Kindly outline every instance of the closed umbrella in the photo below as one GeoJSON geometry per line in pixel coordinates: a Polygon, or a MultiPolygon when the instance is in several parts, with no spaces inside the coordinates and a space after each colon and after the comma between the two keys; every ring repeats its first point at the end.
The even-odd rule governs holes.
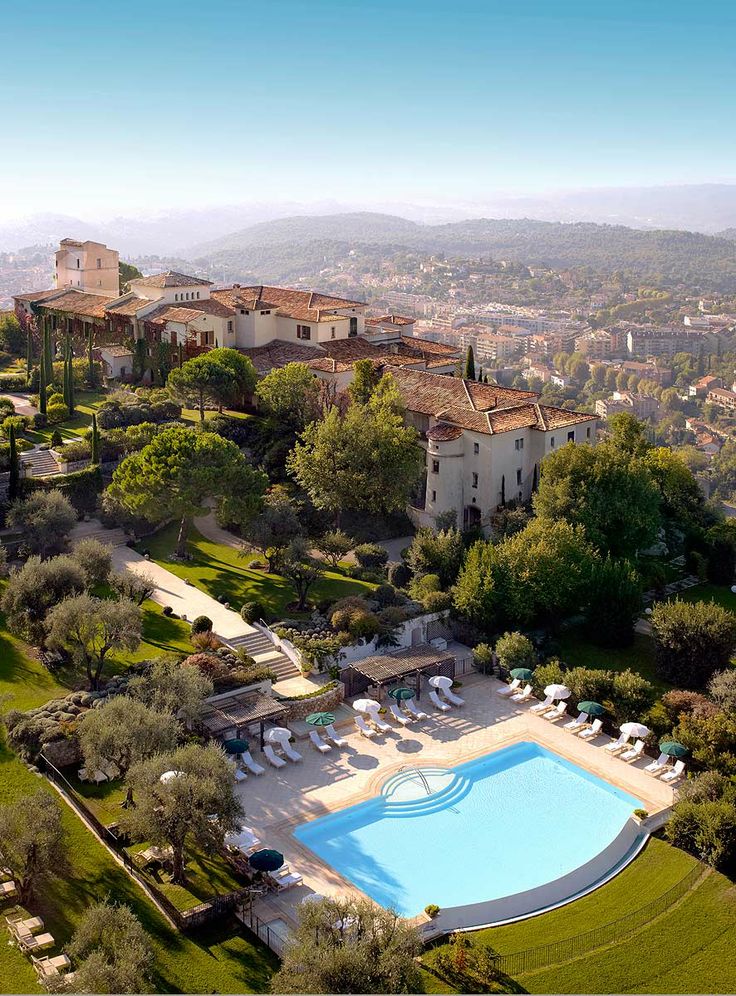
{"type": "Polygon", "coordinates": [[[515,668],[510,671],[510,675],[513,679],[521,681],[529,681],[533,675],[533,670],[529,668],[519,667],[520,668],[515,668]]]}
{"type": "Polygon", "coordinates": [[[686,756],[689,752],[688,748],[676,741],[665,741],[660,743],[659,748],[662,753],[672,757],[679,758],[686,756]]]}
{"type": "Polygon", "coordinates": [[[649,735],[650,729],[642,723],[632,722],[626,722],[619,727],[620,731],[629,737],[634,737],[643,738],[649,735]]]}
{"type": "Polygon", "coordinates": [[[599,717],[605,713],[606,711],[605,707],[594,701],[583,701],[578,704],[579,711],[587,713],[590,716],[599,717]]]}
{"type": "Polygon", "coordinates": [[[305,722],[309,725],[321,727],[329,726],[335,722],[335,715],[330,712],[315,712],[306,717],[305,722]]]}
{"type": "Polygon", "coordinates": [[[401,686],[390,689],[388,695],[397,701],[405,701],[415,697],[415,693],[413,689],[405,686],[401,686]]]}
{"type": "Polygon", "coordinates": [[[444,675],[437,675],[429,678],[429,683],[432,687],[436,688],[449,689],[453,683],[453,679],[444,675]]]}
{"type": "Polygon", "coordinates": [[[367,698],[365,699],[358,699],[353,702],[353,709],[359,712],[367,712],[369,713],[380,709],[380,705],[376,700],[367,698]]]}
{"type": "Polygon", "coordinates": [[[242,753],[248,749],[248,743],[245,739],[239,738],[231,738],[223,742],[223,748],[228,755],[237,755],[242,753]]]}
{"type": "Polygon", "coordinates": [[[265,740],[271,743],[275,742],[280,743],[291,738],[291,732],[285,728],[274,727],[267,732],[265,736],[265,740]]]}
{"type": "Polygon", "coordinates": [[[544,690],[544,695],[556,699],[566,699],[570,697],[571,691],[568,687],[562,684],[549,684],[544,690]]]}
{"type": "Polygon", "coordinates": [[[275,871],[282,867],[284,863],[284,857],[282,853],[272,849],[262,849],[255,852],[248,857],[249,865],[255,870],[261,872],[270,872],[275,871]]]}

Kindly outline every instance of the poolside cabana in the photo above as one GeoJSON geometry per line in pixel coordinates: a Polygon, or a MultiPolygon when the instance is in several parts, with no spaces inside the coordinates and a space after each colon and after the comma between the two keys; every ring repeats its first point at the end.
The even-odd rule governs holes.
{"type": "Polygon", "coordinates": [[[371,686],[378,688],[379,699],[384,688],[398,682],[409,685],[413,679],[416,698],[420,697],[421,681],[422,675],[429,677],[442,674],[454,679],[456,662],[453,653],[439,650],[428,643],[404,649],[394,654],[368,657],[353,663],[342,671],[341,680],[345,686],[347,699],[365,692],[371,686]]]}
{"type": "Polygon", "coordinates": [[[257,724],[260,731],[260,746],[263,751],[265,727],[266,723],[282,723],[289,707],[261,692],[251,693],[239,697],[236,692],[230,697],[212,702],[202,721],[205,728],[214,739],[224,740],[243,737],[257,724]]]}

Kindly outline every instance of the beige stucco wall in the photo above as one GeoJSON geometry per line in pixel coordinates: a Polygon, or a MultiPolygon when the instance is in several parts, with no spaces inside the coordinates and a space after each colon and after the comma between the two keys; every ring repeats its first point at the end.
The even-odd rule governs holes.
{"type": "Polygon", "coordinates": [[[55,279],[57,288],[74,287],[85,292],[115,297],[119,294],[119,253],[99,243],[88,241],[79,246],[61,246],[55,255],[56,259],[55,279]]]}

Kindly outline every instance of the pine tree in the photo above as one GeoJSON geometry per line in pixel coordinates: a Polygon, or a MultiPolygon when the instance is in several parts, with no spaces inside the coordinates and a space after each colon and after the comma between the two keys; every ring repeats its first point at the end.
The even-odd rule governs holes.
{"type": "Polygon", "coordinates": [[[14,424],[10,424],[8,437],[9,443],[9,468],[8,501],[11,503],[16,500],[19,494],[20,486],[20,466],[14,424]]]}
{"type": "Polygon", "coordinates": [[[467,351],[464,375],[464,379],[469,380],[475,380],[475,369],[474,354],[472,345],[469,345],[467,351]]]}
{"type": "Polygon", "coordinates": [[[99,435],[96,414],[93,414],[92,419],[91,455],[92,464],[98,464],[100,460],[99,449],[99,435]]]}

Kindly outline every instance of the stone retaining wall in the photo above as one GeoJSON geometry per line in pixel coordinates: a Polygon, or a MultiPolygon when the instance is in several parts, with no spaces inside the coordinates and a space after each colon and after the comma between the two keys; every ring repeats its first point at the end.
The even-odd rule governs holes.
{"type": "Polygon", "coordinates": [[[338,682],[336,686],[321,694],[294,701],[282,700],[289,708],[289,712],[286,717],[287,722],[303,720],[312,712],[333,711],[344,700],[345,688],[342,682],[338,682]]]}

